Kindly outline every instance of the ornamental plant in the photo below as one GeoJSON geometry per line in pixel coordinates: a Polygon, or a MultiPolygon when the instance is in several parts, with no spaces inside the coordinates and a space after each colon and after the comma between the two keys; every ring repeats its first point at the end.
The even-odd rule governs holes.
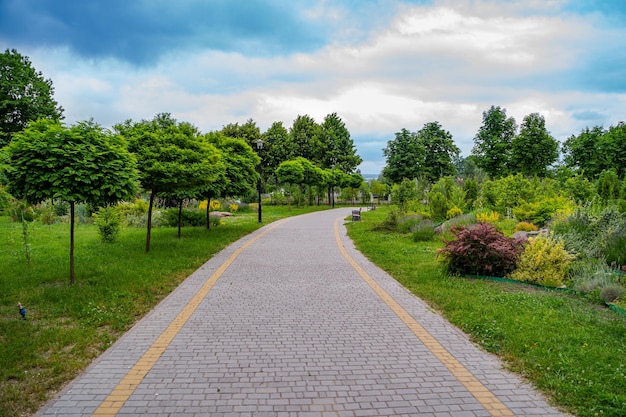
{"type": "Polygon", "coordinates": [[[520,222],[514,227],[514,232],[523,231],[528,232],[537,231],[538,227],[531,223],[527,222],[520,222]]]}
{"type": "Polygon", "coordinates": [[[522,254],[516,270],[510,274],[510,278],[516,280],[551,287],[559,287],[564,286],[567,280],[569,264],[574,260],[574,256],[570,254],[565,250],[563,242],[550,236],[536,236],[538,237],[529,239],[529,243],[525,248],[522,254]]]}
{"type": "Polygon", "coordinates": [[[443,239],[446,247],[438,250],[438,254],[445,264],[449,274],[465,274],[503,277],[514,270],[515,266],[519,259],[524,246],[525,239],[510,238],[506,236],[490,223],[478,223],[467,228],[452,227],[451,231],[456,239],[450,240],[443,239]]]}
{"type": "Polygon", "coordinates": [[[476,215],[476,219],[478,222],[487,223],[494,223],[498,222],[500,218],[500,214],[498,212],[494,211],[489,211],[491,212],[481,212],[476,215]]]}

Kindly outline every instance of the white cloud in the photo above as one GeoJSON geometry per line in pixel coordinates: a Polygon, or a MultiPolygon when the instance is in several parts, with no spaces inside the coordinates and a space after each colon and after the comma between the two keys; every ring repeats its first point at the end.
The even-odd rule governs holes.
{"type": "MultiPolygon", "coordinates": [[[[536,111],[544,115],[549,130],[561,140],[580,131],[589,120],[576,120],[575,113],[602,114],[606,124],[616,124],[626,106],[626,95],[577,91],[567,79],[585,58],[593,44],[615,34],[610,29],[594,27],[594,21],[557,13],[563,1],[504,2],[468,1],[437,1],[434,5],[405,7],[389,26],[372,34],[366,42],[345,44],[334,43],[314,53],[252,59],[240,54],[205,50],[169,54],[154,67],[136,68],[114,60],[84,61],[65,50],[24,50],[35,66],[54,82],[57,100],[65,109],[68,123],[92,117],[106,126],[128,119],[152,118],[158,112],[171,112],[177,119],[190,121],[205,131],[253,118],[263,130],[277,120],[289,127],[298,114],[308,114],[320,122],[328,113],[337,112],[352,133],[359,151],[368,157],[362,167],[363,172],[379,172],[384,162],[381,150],[400,128],[417,131],[427,122],[438,121],[451,132],[465,155],[471,150],[473,137],[482,122],[482,113],[492,105],[502,106],[520,123],[525,115],[536,111]]],[[[344,11],[333,9],[322,0],[317,8],[306,11],[311,19],[327,16],[340,17],[344,11]]]]}

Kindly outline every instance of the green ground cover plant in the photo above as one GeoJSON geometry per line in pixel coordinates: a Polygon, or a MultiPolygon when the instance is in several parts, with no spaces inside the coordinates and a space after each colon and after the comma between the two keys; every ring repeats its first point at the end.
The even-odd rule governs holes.
{"type": "Polygon", "coordinates": [[[466,332],[485,349],[501,357],[508,368],[521,375],[548,396],[551,403],[566,411],[582,417],[626,415],[626,364],[623,359],[626,352],[626,319],[592,300],[569,293],[543,290],[524,285],[463,278],[448,275],[436,258],[437,250],[444,246],[441,241],[414,242],[410,234],[400,234],[373,227],[385,220],[389,209],[381,206],[377,211],[362,212],[362,222],[348,223],[348,232],[358,248],[370,259],[397,279],[400,283],[427,302],[454,324],[466,332]]]}
{"type": "MultiPolygon", "coordinates": [[[[236,240],[260,227],[255,211],[223,219],[224,225],[207,230],[203,227],[186,228],[181,239],[177,238],[176,228],[162,227],[154,229],[151,252],[144,252],[145,228],[126,227],[120,231],[115,242],[102,243],[97,226],[90,224],[76,224],[76,285],[69,286],[67,278],[69,224],[63,223],[46,225],[36,221],[29,225],[30,266],[25,261],[21,223],[10,221],[8,216],[0,216],[0,236],[4,237],[0,251],[0,417],[31,415],[65,384],[73,378],[181,282],[214,254],[236,240]],[[25,321],[20,318],[17,305],[20,301],[27,310],[25,321]]],[[[266,205],[263,209],[264,224],[286,217],[327,208],[323,207],[290,208],[266,205]]]]}

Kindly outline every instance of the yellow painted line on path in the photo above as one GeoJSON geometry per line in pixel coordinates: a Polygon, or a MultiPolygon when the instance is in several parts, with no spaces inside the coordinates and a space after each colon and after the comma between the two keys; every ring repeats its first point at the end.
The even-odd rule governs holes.
{"type": "Polygon", "coordinates": [[[115,416],[127,401],[173,340],[221,276],[240,254],[257,240],[290,219],[285,219],[275,223],[270,227],[247,242],[239,248],[216,270],[189,302],[131,369],[127,374],[93,413],[93,417],[115,416]]]}
{"type": "Polygon", "coordinates": [[[493,417],[514,417],[513,412],[507,407],[464,366],[451,354],[422,326],[390,295],[349,255],[342,242],[339,230],[339,222],[344,218],[340,218],[335,221],[335,238],[340,251],[344,257],[372,289],[402,321],[450,372],[476,399],[493,417]]]}

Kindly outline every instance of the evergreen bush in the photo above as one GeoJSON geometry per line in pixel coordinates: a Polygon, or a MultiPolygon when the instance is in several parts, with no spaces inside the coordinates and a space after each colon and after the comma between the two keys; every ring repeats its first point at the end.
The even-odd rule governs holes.
{"type": "Polygon", "coordinates": [[[102,242],[107,243],[112,243],[116,240],[120,230],[121,221],[118,213],[114,207],[103,207],[93,214],[94,222],[98,229],[98,233],[102,242]]]}
{"type": "Polygon", "coordinates": [[[510,274],[510,278],[515,280],[553,287],[560,287],[566,284],[568,274],[568,266],[573,261],[574,257],[565,250],[563,242],[557,240],[550,236],[538,236],[530,239],[523,252],[515,270],[510,274]]]}

